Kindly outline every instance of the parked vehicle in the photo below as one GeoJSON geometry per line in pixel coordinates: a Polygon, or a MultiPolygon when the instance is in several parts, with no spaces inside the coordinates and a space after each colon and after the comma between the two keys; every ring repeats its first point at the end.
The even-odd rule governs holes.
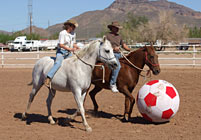
{"type": "Polygon", "coordinates": [[[180,43],[178,47],[176,48],[179,50],[188,50],[189,46],[188,45],[190,44],[186,43],[180,43]]]}
{"type": "Polygon", "coordinates": [[[165,46],[162,46],[162,40],[156,40],[155,44],[154,44],[156,52],[157,51],[164,51],[165,50],[165,46]]]}
{"type": "Polygon", "coordinates": [[[40,41],[41,45],[41,49],[48,50],[55,50],[57,47],[59,41],[57,40],[42,40],[40,41]]]}
{"type": "Polygon", "coordinates": [[[42,41],[34,40],[27,40],[26,36],[21,36],[17,37],[14,41],[9,43],[8,46],[9,44],[9,49],[12,51],[27,51],[40,50],[42,49],[41,42],[42,41]]]}
{"type": "Polygon", "coordinates": [[[26,41],[26,36],[21,36],[17,37],[12,43],[10,43],[9,47],[11,51],[22,51],[22,48],[26,41]]]}
{"type": "Polygon", "coordinates": [[[42,48],[40,48],[41,46],[41,42],[37,40],[27,40],[23,46],[22,45],[22,50],[25,51],[31,51],[36,50],[34,51],[39,50],[42,48]]]}

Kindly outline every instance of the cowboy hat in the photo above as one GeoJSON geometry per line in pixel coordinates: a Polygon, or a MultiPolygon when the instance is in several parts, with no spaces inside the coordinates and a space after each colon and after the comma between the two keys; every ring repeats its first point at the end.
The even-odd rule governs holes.
{"type": "Polygon", "coordinates": [[[64,21],[64,25],[70,24],[76,26],[74,27],[78,27],[78,24],[75,20],[71,19],[69,21],[68,19],[65,23],[64,21]]]}
{"type": "Polygon", "coordinates": [[[122,27],[122,25],[121,27],[117,21],[113,21],[115,22],[111,22],[113,23],[107,26],[110,30],[113,26],[114,27],[121,29],[122,27]]]}

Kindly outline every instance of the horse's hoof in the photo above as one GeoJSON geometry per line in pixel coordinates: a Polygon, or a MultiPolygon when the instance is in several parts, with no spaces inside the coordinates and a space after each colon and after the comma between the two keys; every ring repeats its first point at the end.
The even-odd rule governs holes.
{"type": "Polygon", "coordinates": [[[22,113],[22,117],[21,118],[23,121],[27,119],[27,115],[24,111],[24,113],[22,113]]]}
{"type": "Polygon", "coordinates": [[[57,123],[53,120],[52,116],[49,116],[48,119],[51,125],[55,125],[57,123]]]}
{"type": "Polygon", "coordinates": [[[57,123],[54,121],[50,121],[51,126],[52,125],[55,125],[57,123]]]}
{"type": "Polygon", "coordinates": [[[92,128],[91,127],[87,127],[86,130],[88,132],[92,132],[92,128]]]}
{"type": "Polygon", "coordinates": [[[124,115],[124,120],[127,121],[129,120],[129,116],[127,115],[128,114],[124,115]]]}
{"type": "Polygon", "coordinates": [[[51,121],[50,123],[51,125],[55,125],[57,123],[55,121],[51,121]]]}

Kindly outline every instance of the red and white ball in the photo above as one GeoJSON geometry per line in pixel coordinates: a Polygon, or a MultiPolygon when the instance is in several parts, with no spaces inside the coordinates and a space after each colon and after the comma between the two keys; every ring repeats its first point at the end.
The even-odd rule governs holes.
{"type": "Polygon", "coordinates": [[[179,95],[175,87],[170,83],[166,81],[162,80],[155,80],[151,81],[142,86],[138,93],[137,98],[137,104],[139,112],[141,113],[144,118],[150,121],[155,122],[165,122],[170,120],[177,112],[179,108],[179,106],[180,100],[179,95]]]}

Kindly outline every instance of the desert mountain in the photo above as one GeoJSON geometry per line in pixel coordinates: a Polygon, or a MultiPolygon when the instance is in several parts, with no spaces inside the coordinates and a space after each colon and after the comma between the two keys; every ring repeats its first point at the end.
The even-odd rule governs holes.
{"type": "MultiPolygon", "coordinates": [[[[125,21],[128,13],[131,13],[137,16],[145,16],[150,20],[157,20],[159,15],[157,14],[161,11],[171,11],[175,14],[173,16],[176,18],[177,24],[185,24],[189,26],[200,26],[201,20],[201,12],[197,12],[191,9],[173,2],[169,2],[166,0],[159,0],[155,1],[145,0],[115,0],[111,5],[103,10],[99,10],[86,12],[76,17],[74,17],[78,22],[79,23],[79,27],[76,32],[77,32],[78,38],[83,38],[94,37],[103,30],[103,26],[109,23],[114,20],[121,22],[125,21]]],[[[58,24],[53,26],[52,26],[47,29],[51,34],[58,32],[62,29],[62,24],[58,24]]]]}
{"type": "MultiPolygon", "coordinates": [[[[46,30],[42,28],[39,28],[35,26],[32,27],[32,32],[35,33],[36,33],[42,36],[42,37],[46,37],[50,36],[50,33],[46,30]]],[[[23,33],[29,34],[30,32],[30,28],[27,28],[21,31],[23,33]]]]}
{"type": "Polygon", "coordinates": [[[9,34],[11,33],[6,31],[0,30],[0,33],[5,34],[9,34]]]}
{"type": "MultiPolygon", "coordinates": [[[[133,15],[140,16],[146,16],[149,20],[153,20],[158,21],[160,11],[171,12],[176,19],[177,24],[181,25],[185,24],[189,26],[195,26],[200,27],[201,25],[201,12],[198,12],[191,9],[187,7],[165,0],[115,0],[110,6],[102,10],[99,10],[86,12],[78,16],[74,17],[78,22],[79,26],[76,30],[78,39],[79,38],[85,38],[94,37],[102,31],[105,26],[113,21],[119,21],[120,23],[126,20],[128,13],[132,13],[133,15]]],[[[49,28],[45,29],[34,27],[33,28],[33,32],[34,32],[41,35],[42,36],[49,36],[61,31],[62,29],[63,23],[61,23],[49,27],[49,28]]],[[[24,29],[23,32],[29,33],[29,29],[24,29]]]]}

